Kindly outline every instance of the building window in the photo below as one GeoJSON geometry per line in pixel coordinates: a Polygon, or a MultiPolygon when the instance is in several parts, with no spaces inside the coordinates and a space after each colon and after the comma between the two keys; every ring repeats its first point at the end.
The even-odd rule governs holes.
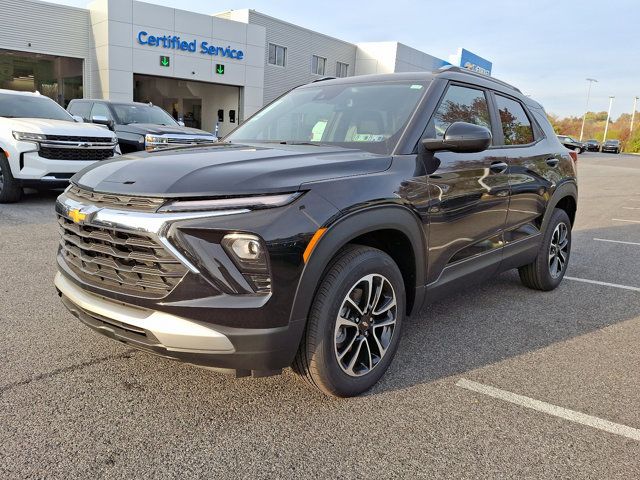
{"type": "Polygon", "coordinates": [[[268,64],[275,65],[284,67],[286,62],[286,47],[280,46],[275,44],[269,43],[269,53],[268,64]]]}
{"type": "Polygon", "coordinates": [[[313,55],[312,60],[312,73],[318,75],[325,75],[326,58],[313,55]]]}
{"type": "Polygon", "coordinates": [[[71,99],[83,98],[83,59],[13,51],[0,49],[0,89],[6,89],[32,92],[37,90],[42,94],[54,100],[66,108],[71,99]]]}
{"type": "Polygon", "coordinates": [[[336,77],[340,78],[347,77],[348,75],[348,69],[349,65],[345,63],[341,62],[337,62],[336,67],[336,77]]]}

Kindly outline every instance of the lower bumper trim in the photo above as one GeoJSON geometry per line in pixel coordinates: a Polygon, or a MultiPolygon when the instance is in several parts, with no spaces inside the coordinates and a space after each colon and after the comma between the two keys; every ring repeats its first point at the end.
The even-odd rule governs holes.
{"type": "Polygon", "coordinates": [[[158,353],[165,352],[167,356],[171,356],[171,352],[206,354],[230,354],[235,352],[235,348],[227,336],[213,329],[190,320],[162,312],[139,308],[112,301],[85,291],[58,272],[54,282],[61,295],[67,308],[85,323],[100,332],[134,344],[158,353]]]}

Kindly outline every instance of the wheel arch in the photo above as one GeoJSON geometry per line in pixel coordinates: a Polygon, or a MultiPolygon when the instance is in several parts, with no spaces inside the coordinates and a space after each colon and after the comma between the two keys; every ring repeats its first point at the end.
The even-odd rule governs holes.
{"type": "Polygon", "coordinates": [[[545,229],[551,217],[552,213],[555,208],[559,208],[566,211],[571,221],[571,225],[573,226],[575,222],[575,218],[577,210],[577,201],[578,195],[576,183],[572,181],[564,183],[557,187],[553,195],[549,201],[547,209],[544,216],[542,225],[544,230],[545,229]]]}
{"type": "Polygon", "coordinates": [[[421,225],[417,217],[408,209],[402,206],[388,205],[367,208],[341,217],[329,225],[326,231],[316,245],[304,269],[298,284],[290,318],[291,321],[307,318],[314,296],[330,262],[341,249],[348,244],[361,244],[381,249],[391,256],[398,265],[405,281],[405,289],[407,296],[407,315],[420,308],[424,298],[424,281],[426,269],[426,243],[421,225]]]}

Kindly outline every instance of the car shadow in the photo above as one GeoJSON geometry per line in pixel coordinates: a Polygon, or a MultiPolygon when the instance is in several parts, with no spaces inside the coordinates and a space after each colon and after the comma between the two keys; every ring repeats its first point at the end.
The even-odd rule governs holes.
{"type": "MultiPolygon", "coordinates": [[[[531,290],[522,285],[516,270],[504,273],[489,281],[471,287],[425,307],[419,315],[414,315],[405,321],[403,336],[394,362],[379,384],[365,395],[374,395],[385,391],[398,390],[452,376],[458,375],[561,342],[637,317],[640,313],[640,296],[637,292],[567,280],[551,293],[531,290]]],[[[590,261],[590,242],[595,237],[640,240],[640,226],[574,231],[574,265],[569,265],[568,276],[580,271],[580,277],[602,281],[604,273],[590,261]]],[[[617,244],[599,244],[596,248],[608,250],[622,261],[624,253],[617,244]]],[[[630,283],[626,285],[639,286],[640,282],[630,283]]]]}

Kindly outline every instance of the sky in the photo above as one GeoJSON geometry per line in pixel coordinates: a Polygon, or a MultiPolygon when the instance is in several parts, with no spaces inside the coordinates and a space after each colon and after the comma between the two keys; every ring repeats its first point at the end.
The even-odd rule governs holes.
{"type": "MultiPolygon", "coordinates": [[[[180,8],[201,13],[212,14],[231,9],[251,8],[261,12],[353,43],[372,41],[398,41],[445,60],[461,46],[493,62],[493,76],[513,84],[542,104],[548,112],[563,116],[582,116],[585,110],[587,93],[587,77],[599,80],[592,87],[589,111],[607,111],[610,95],[615,96],[612,111],[613,118],[632,110],[633,96],[640,96],[640,0],[610,0],[606,2],[590,0],[438,0],[392,0],[318,0],[311,2],[288,0],[191,0],[179,3],[180,8]]],[[[53,2],[85,8],[90,0],[58,0],[53,2]]],[[[149,2],[174,8],[179,4],[174,0],[145,0],[149,2]]]]}

